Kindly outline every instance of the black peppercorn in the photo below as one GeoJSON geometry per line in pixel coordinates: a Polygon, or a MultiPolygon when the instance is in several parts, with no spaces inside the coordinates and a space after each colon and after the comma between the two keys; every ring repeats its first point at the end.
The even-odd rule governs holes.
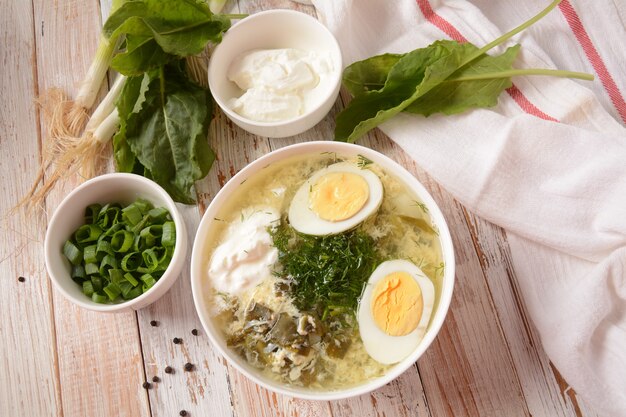
{"type": "Polygon", "coordinates": [[[164,372],[168,374],[172,374],[174,372],[173,368],[169,367],[171,366],[166,366],[164,370],[164,372]]]}
{"type": "Polygon", "coordinates": [[[18,281],[21,282],[25,282],[25,277],[21,276],[19,278],[18,276],[18,281]]]}
{"type": "Polygon", "coordinates": [[[173,343],[175,344],[179,344],[182,343],[182,339],[176,337],[173,339],[173,343]]]}
{"type": "Polygon", "coordinates": [[[198,330],[196,329],[194,329],[191,331],[192,335],[197,336],[198,334],[198,330]]]}
{"type": "Polygon", "coordinates": [[[194,369],[194,365],[190,363],[186,363],[184,366],[184,370],[190,372],[188,371],[192,371],[194,369]]]}
{"type": "Polygon", "coordinates": [[[179,413],[180,416],[185,416],[187,415],[187,411],[185,410],[181,410],[179,413]]]}
{"type": "Polygon", "coordinates": [[[152,381],[156,383],[160,382],[160,378],[158,376],[154,376],[152,379],[152,381]]]}
{"type": "Polygon", "coordinates": [[[157,321],[153,320],[151,322],[150,320],[150,325],[154,327],[156,327],[158,325],[157,321]]]}
{"type": "Polygon", "coordinates": [[[150,383],[146,381],[146,383],[145,381],[142,385],[142,387],[145,389],[149,389],[151,388],[151,384],[150,383]]]}

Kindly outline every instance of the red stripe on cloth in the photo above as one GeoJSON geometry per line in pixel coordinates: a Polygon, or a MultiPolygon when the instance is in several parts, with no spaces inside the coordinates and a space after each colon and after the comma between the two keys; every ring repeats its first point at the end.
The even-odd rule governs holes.
{"type": "Polygon", "coordinates": [[[506,89],[507,92],[514,100],[523,111],[527,113],[548,121],[558,122],[558,120],[548,115],[535,106],[521,91],[517,86],[513,84],[510,88],[506,89]]]}
{"type": "MultiPolygon", "coordinates": [[[[452,24],[433,10],[429,0],[416,0],[417,3],[422,13],[428,21],[439,29],[452,39],[458,42],[463,43],[468,41],[452,24]]],[[[552,121],[558,122],[558,120],[548,115],[535,106],[514,84],[513,86],[507,89],[507,92],[524,112],[542,119],[552,121]]]]}
{"type": "Polygon", "coordinates": [[[601,81],[604,88],[607,92],[613,104],[624,122],[626,123],[626,103],[613,78],[609,72],[583,25],[576,11],[568,0],[564,0],[558,5],[567,22],[587,57],[601,81]]]}
{"type": "Polygon", "coordinates": [[[432,24],[448,35],[452,39],[458,42],[463,43],[467,42],[467,39],[451,24],[447,20],[435,13],[430,4],[428,0],[417,0],[417,3],[421,11],[427,20],[432,24]]]}

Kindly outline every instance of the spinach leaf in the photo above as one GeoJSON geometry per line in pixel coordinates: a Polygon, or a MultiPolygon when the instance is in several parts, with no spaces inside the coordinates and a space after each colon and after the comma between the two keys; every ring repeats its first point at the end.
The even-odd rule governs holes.
{"type": "Polygon", "coordinates": [[[354,97],[358,96],[369,91],[382,89],[388,76],[390,70],[405,54],[385,54],[374,56],[362,61],[355,62],[345,69],[343,75],[343,84],[354,97]]]}
{"type": "Polygon", "coordinates": [[[353,142],[368,131],[402,111],[417,99],[438,85],[471,59],[475,52],[475,46],[468,44],[460,44],[454,41],[437,41],[428,47],[417,49],[402,56],[390,70],[383,88],[379,90],[369,91],[355,97],[349,105],[338,115],[335,132],[335,140],[353,142]]]}
{"type": "Polygon", "coordinates": [[[112,68],[127,76],[140,75],[144,72],[157,68],[181,57],[201,53],[209,41],[219,42],[223,33],[230,25],[230,20],[222,16],[213,15],[205,3],[194,0],[170,0],[166,2],[154,0],[132,0],[125,3],[110,16],[105,23],[103,30],[104,35],[110,38],[116,38],[121,35],[124,40],[122,51],[115,55],[111,64],[112,68]]]}
{"type": "Polygon", "coordinates": [[[439,112],[450,114],[458,113],[472,108],[494,106],[501,91],[510,86],[512,75],[546,75],[593,80],[593,75],[576,72],[547,69],[512,69],[512,64],[519,50],[519,46],[512,47],[499,56],[489,56],[485,53],[538,21],[557,6],[561,0],[553,0],[547,7],[532,18],[479,49],[470,43],[459,44],[455,41],[438,41],[429,46],[402,55],[388,54],[377,56],[352,64],[344,71],[343,84],[355,97],[336,118],[335,140],[353,142],[368,131],[403,111],[427,116],[439,112]]]}
{"type": "Polygon", "coordinates": [[[222,33],[231,25],[229,19],[214,16],[205,2],[193,0],[132,0],[125,3],[110,15],[103,28],[103,34],[109,38],[115,38],[120,35],[135,36],[138,41],[134,46],[135,50],[140,44],[144,50],[147,39],[152,39],[166,53],[181,56],[197,54],[203,51],[208,41],[220,42],[222,33]]]}
{"type": "Polygon", "coordinates": [[[141,75],[145,72],[158,67],[174,60],[175,56],[167,53],[160,47],[154,39],[148,36],[134,35],[127,35],[125,51],[118,53],[113,59],[111,65],[114,69],[124,75],[129,76],[141,75]]]}
{"type": "Polygon", "coordinates": [[[520,45],[516,45],[509,48],[502,54],[498,56],[483,55],[457,71],[442,83],[417,99],[403,111],[428,116],[435,113],[443,113],[449,115],[463,112],[472,108],[482,108],[495,106],[501,92],[512,85],[511,77],[461,81],[457,80],[477,74],[497,73],[512,69],[512,64],[518,54],[520,45]]]}
{"type": "Polygon", "coordinates": [[[214,160],[214,154],[207,142],[208,127],[212,111],[212,103],[210,93],[190,81],[187,77],[180,61],[146,73],[141,77],[130,77],[118,103],[121,122],[120,130],[114,139],[114,149],[118,170],[130,171],[143,170],[142,174],[160,184],[176,201],[189,204],[194,202],[191,189],[195,181],[206,176],[214,160]]]}

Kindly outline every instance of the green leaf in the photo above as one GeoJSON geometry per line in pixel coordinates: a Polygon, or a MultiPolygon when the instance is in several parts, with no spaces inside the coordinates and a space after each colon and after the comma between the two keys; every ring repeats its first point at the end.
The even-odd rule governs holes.
{"type": "Polygon", "coordinates": [[[117,170],[121,172],[138,172],[135,168],[139,163],[135,155],[129,145],[126,139],[126,127],[129,119],[132,121],[141,110],[142,106],[145,101],[145,95],[148,89],[150,79],[147,75],[143,76],[128,77],[116,104],[120,118],[120,126],[118,132],[113,138],[113,144],[114,154],[117,170]]]}
{"type": "Polygon", "coordinates": [[[480,108],[496,106],[499,95],[504,89],[509,88],[512,84],[510,77],[506,78],[495,78],[483,80],[458,81],[454,79],[478,74],[495,73],[510,70],[521,46],[516,45],[509,48],[501,55],[497,56],[483,55],[462,68],[450,76],[450,78],[420,97],[407,107],[404,111],[427,116],[436,113],[453,114],[460,113],[472,108],[480,108]]]}
{"type": "Polygon", "coordinates": [[[140,75],[147,71],[151,70],[172,61],[176,57],[163,51],[163,50],[153,38],[144,36],[127,35],[126,42],[126,50],[116,55],[112,60],[111,67],[120,73],[129,76],[133,76],[140,75]]]}
{"type": "Polygon", "coordinates": [[[134,36],[142,39],[151,38],[167,53],[183,57],[202,52],[209,41],[219,41],[223,32],[228,29],[230,23],[228,19],[214,17],[206,3],[194,0],[133,0],[126,3],[110,15],[103,28],[103,32],[106,37],[116,39],[119,35],[134,36]]]}
{"type": "MultiPolygon", "coordinates": [[[[212,106],[210,93],[189,81],[179,62],[147,73],[142,77],[132,77],[118,104],[124,140],[118,140],[116,144],[127,146],[137,160],[144,175],[160,184],[176,201],[190,204],[195,202],[190,189],[196,181],[206,176],[214,159],[214,155],[207,142],[207,138],[212,106]]],[[[115,148],[116,160],[120,151],[123,156],[129,149],[115,148]]],[[[129,158],[121,161],[127,170],[130,166],[129,158]]]]}
{"type": "Polygon", "coordinates": [[[384,54],[382,55],[374,56],[365,60],[356,62],[347,67],[344,71],[343,76],[343,84],[354,97],[358,96],[369,91],[378,90],[383,88],[391,69],[405,54],[384,54]]]}
{"type": "Polygon", "coordinates": [[[391,69],[382,89],[366,92],[354,98],[346,108],[338,115],[335,132],[335,140],[353,142],[368,131],[401,112],[418,98],[438,85],[471,59],[476,50],[472,44],[460,44],[454,41],[438,41],[426,47],[414,50],[401,57],[391,69]]]}

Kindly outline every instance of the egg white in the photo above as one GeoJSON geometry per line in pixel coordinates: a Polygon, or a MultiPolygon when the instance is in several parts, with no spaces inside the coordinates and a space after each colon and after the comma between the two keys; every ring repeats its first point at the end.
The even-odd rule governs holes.
{"type": "Polygon", "coordinates": [[[383,186],[378,176],[373,172],[367,169],[361,169],[348,162],[344,162],[331,165],[314,173],[310,178],[305,181],[295,194],[289,208],[288,216],[291,227],[304,234],[322,236],[340,233],[353,228],[377,211],[382,202],[383,194],[383,186]],[[309,208],[309,195],[310,191],[320,177],[331,172],[349,172],[360,176],[367,182],[369,190],[369,197],[365,204],[356,214],[349,218],[341,221],[328,221],[321,218],[309,208]]]}
{"type": "Polygon", "coordinates": [[[393,364],[402,360],[414,351],[424,336],[433,310],[435,294],[434,286],[428,277],[414,264],[405,260],[391,260],[382,263],[374,270],[367,283],[360,301],[357,316],[360,335],[367,353],[374,359],[383,364],[393,364]],[[392,273],[401,271],[410,274],[421,288],[423,301],[423,310],[421,318],[415,330],[405,336],[391,336],[385,333],[377,326],[371,313],[372,294],[377,282],[392,273]]]}

